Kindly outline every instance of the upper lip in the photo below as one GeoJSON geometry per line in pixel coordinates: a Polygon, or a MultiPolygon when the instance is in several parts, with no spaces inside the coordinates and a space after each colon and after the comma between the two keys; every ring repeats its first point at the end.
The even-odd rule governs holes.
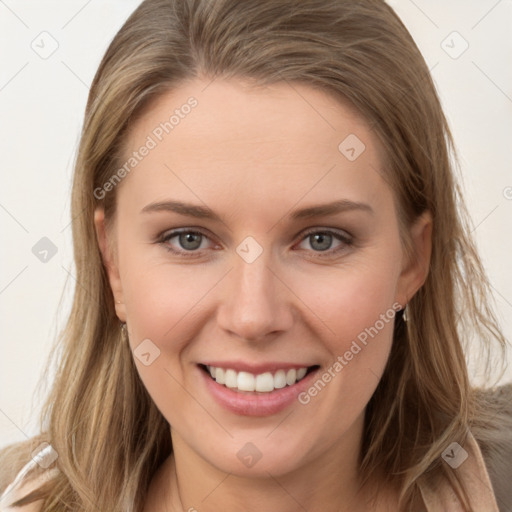
{"type": "Polygon", "coordinates": [[[238,372],[243,371],[256,375],[268,372],[274,372],[281,369],[286,370],[304,368],[308,368],[314,365],[304,363],[276,362],[253,363],[249,363],[241,361],[207,361],[200,364],[207,366],[219,367],[225,369],[232,369],[238,372]]]}

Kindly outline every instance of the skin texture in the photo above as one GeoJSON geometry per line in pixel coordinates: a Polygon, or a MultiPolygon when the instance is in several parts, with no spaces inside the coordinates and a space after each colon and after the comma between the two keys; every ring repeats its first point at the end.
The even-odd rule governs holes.
{"type": "MultiPolygon", "coordinates": [[[[353,109],[318,90],[303,85],[282,83],[256,90],[243,80],[196,79],[164,95],[131,128],[125,150],[127,158],[145,142],[154,129],[193,95],[199,104],[177,124],[117,187],[118,208],[113,231],[106,231],[101,207],[94,218],[120,321],[127,322],[131,349],[148,338],[161,352],[148,367],[135,357],[138,373],[155,403],[170,424],[174,451],[155,477],[149,492],[148,510],[265,510],[296,511],[301,506],[310,511],[365,511],[369,493],[357,493],[357,468],[365,408],[382,375],[391,348],[393,321],[387,323],[322,390],[305,405],[296,401],[278,414],[253,418],[226,410],[211,398],[197,364],[210,360],[259,362],[278,361],[320,366],[320,375],[348,350],[355,338],[399,302],[403,307],[427,279],[432,223],[429,215],[422,216],[411,230],[417,258],[407,260],[401,246],[393,194],[383,177],[381,149],[367,124],[353,109]],[[374,211],[356,210],[294,221],[289,216],[293,210],[343,199],[365,203],[374,211]],[[188,217],[170,211],[140,212],[146,205],[173,199],[211,208],[223,221],[188,217]],[[187,258],[178,236],[163,242],[158,236],[182,227],[205,233],[195,258],[187,258]],[[365,150],[352,162],[337,147],[351,133],[365,143],[365,150]],[[250,235],[263,250],[251,264],[244,260],[235,250],[250,235]],[[260,461],[247,468],[236,455],[246,443],[252,443],[262,455],[260,461]],[[311,228],[351,235],[352,245],[333,237],[321,242],[304,233],[311,228]]],[[[392,510],[395,494],[380,494],[375,510],[392,510]]]]}

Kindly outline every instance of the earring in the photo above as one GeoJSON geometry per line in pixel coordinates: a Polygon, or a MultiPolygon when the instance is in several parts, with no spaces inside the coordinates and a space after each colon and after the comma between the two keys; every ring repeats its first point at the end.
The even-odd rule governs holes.
{"type": "Polygon", "coordinates": [[[408,322],[408,314],[407,308],[408,310],[408,305],[406,305],[403,311],[402,317],[404,322],[408,322]]]}
{"type": "Polygon", "coordinates": [[[123,322],[122,324],[121,322],[121,335],[124,342],[128,341],[128,335],[127,328],[127,324],[123,322]]]}

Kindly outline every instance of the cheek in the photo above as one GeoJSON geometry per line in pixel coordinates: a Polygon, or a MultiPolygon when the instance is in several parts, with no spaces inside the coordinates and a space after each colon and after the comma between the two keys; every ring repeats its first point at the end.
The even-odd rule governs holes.
{"type": "MultiPolygon", "coordinates": [[[[225,269],[210,268],[201,270],[194,265],[180,265],[163,261],[162,252],[157,261],[145,253],[143,248],[138,253],[136,245],[124,254],[131,254],[122,261],[121,276],[128,323],[130,344],[138,372],[146,388],[157,406],[166,418],[170,421],[174,410],[184,411],[190,405],[183,387],[187,382],[187,354],[194,340],[204,326],[206,315],[204,308],[208,301],[208,292],[221,282],[225,269]],[[151,357],[138,357],[149,352],[151,357]],[[150,365],[144,364],[149,359],[150,365]],[[173,404],[171,411],[168,404],[173,404]]],[[[194,414],[204,414],[203,409],[197,409],[194,414]]]]}
{"type": "Polygon", "coordinates": [[[308,298],[305,303],[321,320],[318,324],[319,340],[331,355],[319,375],[318,379],[302,398],[302,403],[313,411],[312,416],[329,415],[336,418],[340,428],[361,412],[374,392],[386,365],[392,345],[395,316],[400,307],[395,301],[395,291],[399,270],[390,258],[387,264],[376,258],[375,263],[338,269],[323,277],[316,276],[315,280],[296,281],[298,295],[308,298]]]}
{"type": "Polygon", "coordinates": [[[168,256],[164,248],[157,247],[126,240],[124,247],[124,255],[120,262],[121,278],[125,305],[130,329],[135,339],[140,340],[147,338],[162,346],[172,340],[172,346],[166,346],[166,350],[180,351],[187,335],[187,329],[196,324],[192,319],[197,316],[206,295],[218,283],[222,276],[222,269],[206,267],[195,264],[179,264],[168,256]]]}
{"type": "Polygon", "coordinates": [[[188,418],[203,418],[204,411],[185,393],[187,370],[184,365],[187,360],[186,354],[190,343],[197,335],[197,331],[200,327],[200,320],[194,321],[201,313],[201,300],[218,279],[214,279],[207,273],[200,274],[192,267],[164,264],[155,265],[143,258],[137,258],[134,253],[125,266],[122,275],[124,296],[128,321],[130,345],[139,376],[152,399],[163,415],[170,423],[174,423],[177,410],[188,418]],[[143,355],[149,353],[149,357],[143,355]]]}
{"type": "Polygon", "coordinates": [[[333,355],[338,355],[348,349],[351,341],[359,337],[364,340],[364,333],[377,323],[377,330],[386,332],[386,327],[390,325],[398,308],[395,303],[396,286],[398,277],[398,269],[393,263],[385,265],[380,261],[330,269],[323,274],[317,274],[313,277],[303,275],[294,281],[294,291],[317,317],[323,333],[325,342],[329,345],[330,351],[333,355]],[[380,320],[384,314],[384,326],[380,320]]]}

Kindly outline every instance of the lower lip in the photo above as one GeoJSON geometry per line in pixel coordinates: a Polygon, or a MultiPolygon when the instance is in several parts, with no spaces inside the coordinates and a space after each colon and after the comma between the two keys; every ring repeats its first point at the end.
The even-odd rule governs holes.
{"type": "Polygon", "coordinates": [[[203,379],[208,390],[213,397],[215,401],[226,409],[238,415],[251,416],[269,416],[278,413],[290,406],[297,398],[299,394],[307,389],[318,370],[318,368],[312,371],[301,380],[292,385],[266,393],[250,392],[240,392],[227,387],[218,383],[213,379],[202,369],[198,366],[197,368],[203,379]]]}

